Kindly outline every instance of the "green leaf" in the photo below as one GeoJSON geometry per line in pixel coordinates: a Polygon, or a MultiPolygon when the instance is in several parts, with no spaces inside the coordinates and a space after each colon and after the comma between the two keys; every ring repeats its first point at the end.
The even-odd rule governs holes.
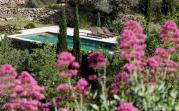
{"type": "Polygon", "coordinates": [[[114,95],[114,99],[118,100],[119,101],[120,101],[120,97],[118,95],[114,95]]]}
{"type": "Polygon", "coordinates": [[[99,111],[99,107],[95,104],[90,104],[90,105],[94,110],[99,111]]]}

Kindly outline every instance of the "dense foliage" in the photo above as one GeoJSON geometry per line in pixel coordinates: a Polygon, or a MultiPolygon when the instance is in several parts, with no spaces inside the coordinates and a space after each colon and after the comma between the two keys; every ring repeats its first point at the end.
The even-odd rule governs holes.
{"type": "MultiPolygon", "coordinates": [[[[1,109],[5,109],[11,111],[25,110],[32,111],[50,110],[51,111],[68,111],[72,110],[77,111],[141,111],[147,111],[149,110],[154,111],[158,110],[177,111],[179,110],[179,104],[178,97],[179,99],[178,88],[179,81],[178,74],[178,61],[174,58],[177,56],[179,32],[177,25],[171,20],[169,20],[161,27],[159,36],[160,38],[160,45],[155,47],[148,56],[145,52],[147,47],[146,43],[147,37],[139,23],[135,21],[129,21],[125,24],[119,40],[120,58],[115,58],[113,63],[111,57],[106,58],[107,55],[99,51],[95,51],[87,55],[86,62],[88,66],[94,72],[84,77],[83,74],[78,75],[78,71],[80,66],[75,57],[69,52],[63,52],[58,55],[56,61],[56,53],[54,49],[47,46],[42,49],[35,49],[29,53],[25,63],[21,63],[19,64],[13,63],[14,59],[7,64],[0,66],[0,96],[4,98],[0,102],[2,105],[1,109]],[[29,70],[18,73],[10,64],[17,66],[26,64],[25,68],[19,70],[29,70]],[[108,73],[116,73],[113,77],[108,73]],[[29,72],[36,72],[34,74],[29,72]],[[117,59],[119,62],[116,64],[117,59]]],[[[19,51],[10,47],[8,42],[2,40],[1,45],[2,56],[6,52],[6,56],[3,56],[5,58],[10,56],[12,50],[16,50],[18,52],[26,52],[24,51],[19,51]]],[[[151,39],[149,39],[148,43],[150,43],[151,39]]],[[[20,56],[15,59],[22,57],[20,56]]]]}

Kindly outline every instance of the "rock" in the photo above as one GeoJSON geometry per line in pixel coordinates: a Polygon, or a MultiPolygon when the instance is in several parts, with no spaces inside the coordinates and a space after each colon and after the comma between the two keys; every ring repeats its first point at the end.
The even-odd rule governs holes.
{"type": "Polygon", "coordinates": [[[0,21],[5,21],[5,19],[4,18],[0,18],[0,21]]]}
{"type": "Polygon", "coordinates": [[[16,18],[10,17],[9,18],[5,18],[5,22],[6,21],[14,20],[16,18]]]}
{"type": "Polygon", "coordinates": [[[108,13],[112,12],[112,5],[111,5],[109,0],[99,0],[95,3],[95,7],[99,10],[103,12],[108,13]]]}
{"type": "Polygon", "coordinates": [[[21,4],[21,5],[26,3],[27,0],[0,0],[0,5],[17,5],[21,4]]]}
{"type": "Polygon", "coordinates": [[[138,8],[140,1],[141,0],[111,0],[111,2],[113,5],[113,9],[120,12],[128,12],[133,11],[133,10],[138,8]]]}
{"type": "Polygon", "coordinates": [[[14,25],[0,25],[0,32],[10,33],[17,32],[19,30],[25,29],[23,28],[25,27],[21,27],[14,25]]]}
{"type": "Polygon", "coordinates": [[[21,18],[19,19],[23,21],[25,20],[29,21],[38,20],[42,20],[42,19],[46,21],[50,21],[49,20],[45,20],[47,17],[47,19],[51,19],[51,17],[55,17],[55,19],[57,15],[58,17],[58,10],[54,9],[50,9],[36,8],[10,8],[0,7],[0,20],[2,19],[3,21],[3,19],[7,21],[14,20],[18,19],[19,20],[18,18],[21,18]],[[21,19],[22,18],[24,19],[21,19]]]}

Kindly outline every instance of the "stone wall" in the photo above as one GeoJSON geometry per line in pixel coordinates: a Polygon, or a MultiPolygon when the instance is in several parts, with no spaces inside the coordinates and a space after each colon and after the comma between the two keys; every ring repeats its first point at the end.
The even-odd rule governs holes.
{"type": "Polygon", "coordinates": [[[58,15],[59,10],[55,9],[51,9],[35,8],[12,8],[0,7],[0,20],[6,20],[6,21],[10,20],[14,20],[29,21],[35,20],[39,21],[43,21],[48,22],[54,20],[52,21],[57,21],[58,19],[58,17],[59,13],[58,15]]]}
{"type": "Polygon", "coordinates": [[[25,4],[27,0],[0,0],[0,5],[11,5],[18,4],[16,5],[21,4],[25,4]]]}

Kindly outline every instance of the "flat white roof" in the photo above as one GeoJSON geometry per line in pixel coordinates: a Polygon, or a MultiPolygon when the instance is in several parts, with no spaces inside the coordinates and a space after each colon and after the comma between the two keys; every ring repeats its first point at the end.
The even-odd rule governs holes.
{"type": "MultiPolygon", "coordinates": [[[[20,34],[10,35],[7,37],[14,38],[24,40],[28,41],[20,36],[26,35],[40,33],[50,32],[54,33],[58,33],[59,31],[59,26],[51,26],[47,27],[44,27],[29,29],[19,31],[22,33],[20,34]]],[[[83,38],[92,40],[99,41],[103,42],[116,44],[117,42],[117,37],[104,38],[100,39],[97,38],[87,37],[87,33],[93,33],[89,30],[80,29],[80,38],[83,38]]],[[[74,29],[72,28],[67,28],[67,35],[72,36],[73,36],[74,29]]],[[[27,40],[29,41],[31,40],[27,40]]]]}

